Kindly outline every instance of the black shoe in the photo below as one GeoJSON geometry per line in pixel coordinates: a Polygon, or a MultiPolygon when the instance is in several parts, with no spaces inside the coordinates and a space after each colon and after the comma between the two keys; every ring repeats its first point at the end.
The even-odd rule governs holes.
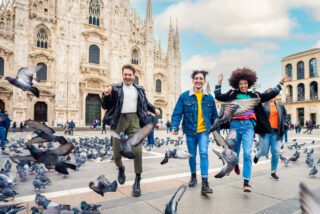
{"type": "Polygon", "coordinates": [[[141,178],[137,176],[136,175],[135,181],[133,185],[132,194],[134,197],[140,197],[141,194],[140,183],[141,178]]]}
{"type": "Polygon", "coordinates": [[[120,183],[121,185],[125,183],[126,179],[125,172],[125,167],[123,166],[121,167],[119,167],[118,178],[119,185],[120,183]]]}
{"type": "Polygon", "coordinates": [[[208,178],[202,178],[202,183],[201,194],[212,194],[213,192],[213,191],[209,186],[207,179],[208,178]]]}
{"type": "Polygon", "coordinates": [[[244,185],[243,187],[243,191],[245,192],[249,192],[247,193],[251,192],[251,186],[249,185],[244,185]]]}
{"type": "Polygon", "coordinates": [[[195,187],[197,183],[196,174],[197,173],[192,173],[191,178],[188,185],[190,187],[195,187]]]}
{"type": "Polygon", "coordinates": [[[271,173],[271,176],[273,180],[278,181],[279,181],[279,177],[275,174],[277,173],[271,173]]]}
{"type": "Polygon", "coordinates": [[[259,159],[255,156],[254,158],[254,162],[256,165],[259,159]]]}

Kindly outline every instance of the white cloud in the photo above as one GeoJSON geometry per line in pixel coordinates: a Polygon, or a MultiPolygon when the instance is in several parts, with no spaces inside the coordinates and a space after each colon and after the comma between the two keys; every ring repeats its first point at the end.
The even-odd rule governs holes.
{"type": "MultiPolygon", "coordinates": [[[[248,67],[253,69],[257,71],[258,77],[263,77],[270,76],[268,71],[261,70],[263,66],[277,61],[277,59],[269,52],[267,50],[255,48],[251,47],[240,49],[225,49],[215,55],[196,55],[187,61],[182,65],[182,76],[181,81],[189,84],[182,84],[182,90],[186,90],[192,87],[190,76],[192,70],[199,69],[204,69],[209,71],[208,81],[213,88],[217,81],[217,77],[220,73],[224,73],[224,83],[225,89],[229,88],[227,80],[229,77],[232,71],[239,67],[248,67]]],[[[264,87],[270,83],[272,83],[276,80],[274,78],[269,78],[268,77],[269,81],[261,80],[260,78],[259,83],[264,87]]],[[[281,71],[272,71],[272,77],[277,77],[276,82],[281,75],[281,71]]]]}
{"type": "Polygon", "coordinates": [[[287,13],[287,5],[281,1],[267,0],[214,0],[200,0],[195,2],[189,1],[183,1],[169,6],[163,13],[156,17],[155,21],[155,25],[162,30],[167,30],[169,23],[170,17],[177,18],[179,21],[179,27],[183,30],[192,30],[199,31],[215,41],[222,42],[230,42],[237,43],[256,38],[286,38],[290,33],[290,29],[295,25],[294,21],[290,19],[287,13]]]}
{"type": "Polygon", "coordinates": [[[315,46],[315,48],[320,48],[320,41],[319,39],[315,46]]]}

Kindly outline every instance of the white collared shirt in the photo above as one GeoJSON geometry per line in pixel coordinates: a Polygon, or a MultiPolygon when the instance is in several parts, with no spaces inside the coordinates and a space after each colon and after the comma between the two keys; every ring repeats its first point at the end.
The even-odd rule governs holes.
{"type": "Polygon", "coordinates": [[[138,93],[137,89],[132,84],[128,86],[124,83],[123,84],[123,90],[124,96],[123,103],[121,111],[121,113],[136,113],[137,111],[138,93]]]}

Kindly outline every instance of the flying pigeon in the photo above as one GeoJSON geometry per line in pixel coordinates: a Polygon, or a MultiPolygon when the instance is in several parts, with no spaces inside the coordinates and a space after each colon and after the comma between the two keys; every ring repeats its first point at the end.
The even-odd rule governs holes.
{"type": "Polygon", "coordinates": [[[36,97],[39,97],[40,92],[39,91],[36,87],[33,87],[33,75],[39,71],[41,70],[42,66],[38,66],[34,67],[25,67],[21,68],[18,70],[16,78],[9,77],[5,77],[6,80],[10,82],[9,83],[23,90],[24,91],[29,91],[33,93],[36,97]]]}

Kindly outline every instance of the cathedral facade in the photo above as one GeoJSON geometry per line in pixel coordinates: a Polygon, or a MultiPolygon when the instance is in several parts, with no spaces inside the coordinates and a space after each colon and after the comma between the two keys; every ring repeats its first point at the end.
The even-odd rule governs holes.
{"type": "Polygon", "coordinates": [[[163,121],[170,119],[171,113],[179,96],[181,90],[180,81],[181,66],[180,45],[178,26],[174,26],[170,23],[168,35],[168,46],[165,54],[161,47],[161,42],[154,39],[153,29],[152,4],[151,0],[146,0],[146,18],[142,20],[128,0],[4,0],[0,6],[0,107],[7,110],[11,119],[19,123],[27,119],[33,119],[39,121],[46,121],[51,127],[73,120],[77,126],[87,126],[95,119],[102,119],[104,115],[100,105],[100,98],[103,90],[109,84],[122,82],[121,67],[125,64],[133,64],[137,71],[135,81],[145,88],[149,101],[161,110],[161,117],[163,121]],[[14,77],[20,67],[42,65],[42,69],[35,75],[39,81],[33,84],[40,90],[40,98],[35,97],[29,92],[25,92],[10,85],[3,77],[8,76],[14,77]]]}

